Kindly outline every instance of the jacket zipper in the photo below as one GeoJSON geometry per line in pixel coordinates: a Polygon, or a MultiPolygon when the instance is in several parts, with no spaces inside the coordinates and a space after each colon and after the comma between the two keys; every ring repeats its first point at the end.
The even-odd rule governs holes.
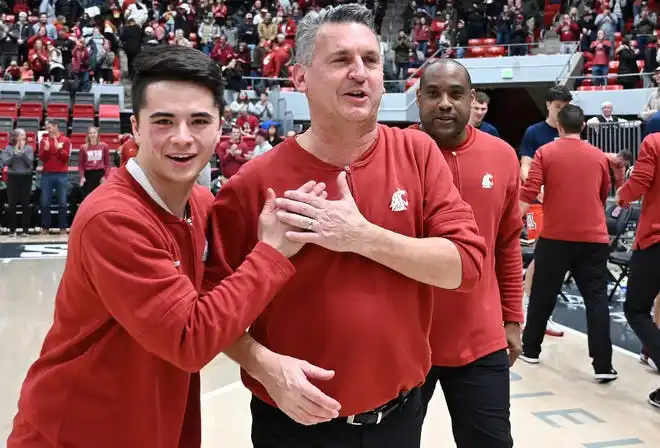
{"type": "Polygon", "coordinates": [[[346,178],[349,189],[356,203],[357,203],[357,197],[355,193],[355,189],[353,183],[353,178],[352,171],[350,165],[345,165],[343,169],[346,173],[346,178]]]}
{"type": "Polygon", "coordinates": [[[190,238],[192,251],[191,250],[192,261],[191,265],[192,273],[192,277],[196,285],[197,283],[197,272],[196,267],[197,255],[196,248],[195,239],[193,231],[193,223],[192,218],[189,217],[184,219],[185,224],[189,238],[190,238]]]}
{"type": "Polygon", "coordinates": [[[460,174],[459,165],[457,161],[457,154],[455,151],[451,151],[452,157],[450,158],[451,162],[451,166],[450,169],[454,176],[454,182],[455,186],[461,195],[463,194],[462,189],[462,184],[460,178],[460,174]]]}

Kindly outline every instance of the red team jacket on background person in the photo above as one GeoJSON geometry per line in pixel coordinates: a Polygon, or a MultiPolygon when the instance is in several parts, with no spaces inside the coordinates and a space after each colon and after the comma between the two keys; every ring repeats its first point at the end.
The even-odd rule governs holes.
{"type": "Polygon", "coordinates": [[[68,172],[69,161],[71,148],[71,143],[67,136],[61,135],[54,139],[47,134],[42,137],[38,156],[43,163],[43,172],[68,172]],[[49,149],[45,151],[45,142],[49,141],[49,149]]]}
{"type": "Polygon", "coordinates": [[[520,171],[516,152],[502,140],[468,126],[468,137],[460,147],[441,150],[453,176],[453,180],[462,198],[472,207],[480,234],[485,239],[487,249],[484,261],[481,280],[475,289],[469,292],[458,292],[435,289],[436,304],[430,337],[433,365],[453,367],[466,365],[496,351],[508,348],[503,322],[523,322],[524,318],[522,306],[523,272],[520,244],[522,221],[519,204],[520,171]]]}
{"type": "MultiPolygon", "coordinates": [[[[335,377],[316,386],[341,403],[340,416],[349,416],[371,410],[397,397],[399,393],[422,384],[431,365],[428,337],[431,323],[433,286],[420,283],[355,253],[338,253],[308,243],[292,261],[296,268],[296,274],[250,328],[251,335],[259,342],[277,353],[292,356],[335,371],[335,377]]],[[[376,143],[350,166],[344,167],[352,194],[360,211],[368,221],[397,233],[417,238],[439,236],[450,239],[458,248],[463,264],[462,290],[472,289],[480,278],[485,246],[478,232],[471,209],[460,197],[454,186],[446,163],[430,138],[419,131],[395,129],[380,125],[376,143]]],[[[217,281],[236,269],[255,244],[259,212],[264,204],[266,187],[274,188],[278,195],[311,179],[327,184],[328,200],[336,200],[339,196],[337,177],[342,168],[323,162],[299,146],[295,138],[289,138],[274,149],[244,165],[220,190],[212,208],[209,232],[212,236],[205,280],[217,281]]],[[[243,383],[261,400],[274,405],[262,385],[243,372],[243,383]]]]}
{"type": "Polygon", "coordinates": [[[619,191],[621,203],[626,204],[639,199],[643,196],[642,210],[636,232],[633,248],[642,250],[660,242],[660,165],[659,160],[660,134],[655,133],[646,137],[642,143],[639,154],[630,178],[619,191]]]}
{"type": "Polygon", "coordinates": [[[196,185],[189,200],[189,220],[180,219],[157,204],[124,166],[91,194],[92,200],[84,201],[77,214],[69,238],[69,253],[55,301],[55,316],[38,359],[30,368],[22,388],[9,448],[199,448],[201,443],[200,388],[199,370],[240,336],[294,272],[292,264],[276,250],[262,243],[257,244],[235,276],[227,279],[204,296],[199,295],[204,269],[207,215],[213,198],[207,189],[196,185]]]}
{"type": "Polygon", "coordinates": [[[543,208],[543,227],[539,236],[546,239],[578,242],[609,243],[604,208],[610,189],[609,161],[602,151],[586,142],[575,138],[560,138],[543,146],[536,151],[528,177],[520,192],[520,199],[524,202],[532,204],[544,185],[543,208]],[[594,158],[600,166],[600,170],[593,170],[594,158]],[[592,193],[599,190],[598,196],[592,193]]]}

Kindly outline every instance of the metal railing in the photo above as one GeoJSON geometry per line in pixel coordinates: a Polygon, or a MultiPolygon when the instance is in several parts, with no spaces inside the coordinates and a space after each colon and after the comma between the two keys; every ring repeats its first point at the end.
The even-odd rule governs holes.
{"type": "Polygon", "coordinates": [[[611,153],[615,154],[622,150],[630,150],[633,155],[633,160],[636,162],[643,135],[642,130],[642,121],[634,120],[636,121],[627,121],[587,123],[586,130],[587,141],[591,144],[599,148],[606,153],[611,153]]]}

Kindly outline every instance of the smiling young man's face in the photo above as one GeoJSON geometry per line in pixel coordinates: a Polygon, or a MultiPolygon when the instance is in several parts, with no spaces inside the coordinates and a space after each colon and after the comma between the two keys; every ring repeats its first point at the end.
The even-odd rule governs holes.
{"type": "Polygon", "coordinates": [[[200,172],[210,159],[219,140],[221,133],[218,107],[211,92],[206,88],[189,82],[173,81],[161,81],[147,85],[144,104],[138,113],[138,120],[132,117],[133,132],[140,146],[137,162],[144,171],[161,181],[182,185],[193,185],[200,172]]]}

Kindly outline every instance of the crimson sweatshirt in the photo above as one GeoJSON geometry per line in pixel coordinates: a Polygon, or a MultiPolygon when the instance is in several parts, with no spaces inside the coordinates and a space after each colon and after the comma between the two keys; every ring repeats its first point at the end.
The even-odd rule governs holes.
{"type": "Polygon", "coordinates": [[[454,182],[463,199],[472,207],[480,235],[485,239],[487,249],[480,282],[472,292],[455,292],[435,288],[434,293],[435,304],[430,339],[432,351],[432,361],[434,366],[462,366],[473,362],[489,354],[508,347],[502,322],[524,322],[522,302],[523,286],[520,240],[522,221],[519,204],[520,170],[515,150],[502,140],[469,126],[467,140],[459,147],[450,149],[440,148],[452,173],[454,182]]]}
{"type": "MultiPolygon", "coordinates": [[[[250,328],[251,335],[259,342],[277,353],[292,356],[335,371],[334,378],[316,385],[341,403],[341,416],[347,416],[371,410],[397,397],[400,392],[422,384],[431,366],[429,340],[433,302],[433,287],[414,280],[355,253],[330,251],[309,243],[292,260],[297,273],[250,328]]],[[[451,174],[444,159],[431,139],[420,131],[396,129],[380,125],[376,143],[350,166],[340,167],[323,162],[299,146],[295,138],[289,138],[270,151],[244,165],[220,190],[211,211],[209,262],[205,279],[217,282],[239,266],[256,242],[259,214],[264,204],[267,188],[274,188],[278,196],[311,180],[326,183],[329,201],[339,199],[337,176],[344,169],[357,207],[370,223],[413,238],[444,237],[456,244],[463,264],[463,280],[460,290],[473,289],[481,275],[485,244],[478,232],[471,209],[461,198],[453,184],[451,174]]],[[[243,371],[243,382],[260,400],[276,405],[261,385],[243,371]]]]}
{"type": "Polygon", "coordinates": [[[39,357],[29,370],[22,388],[8,448],[84,447],[105,448],[199,448],[201,441],[200,392],[199,370],[236,340],[263,310],[274,295],[293,275],[294,269],[288,260],[269,246],[259,242],[233,275],[218,283],[205,295],[199,295],[204,269],[207,214],[212,201],[212,195],[202,187],[195,188],[189,201],[190,220],[179,219],[158,206],[124,167],[92,193],[94,200],[84,201],[77,214],[69,238],[69,253],[55,301],[54,322],[46,337],[39,357]]]}
{"type": "Polygon", "coordinates": [[[66,173],[68,170],[71,147],[71,143],[67,136],[61,135],[55,138],[45,134],[40,143],[39,158],[43,163],[43,172],[51,172],[66,173]],[[50,144],[48,150],[45,149],[46,141],[50,144]]]}
{"type": "Polygon", "coordinates": [[[642,142],[639,155],[630,178],[623,186],[619,192],[621,203],[626,206],[644,196],[640,217],[635,236],[634,249],[645,249],[660,242],[660,134],[650,134],[642,142]]]}
{"type": "Polygon", "coordinates": [[[112,167],[110,160],[110,153],[108,145],[100,141],[99,144],[91,146],[91,147],[86,144],[83,144],[79,152],[78,163],[79,163],[78,167],[81,179],[85,178],[85,172],[95,170],[104,170],[104,177],[107,178],[112,167]]]}
{"type": "Polygon", "coordinates": [[[521,190],[520,200],[529,204],[533,203],[544,185],[543,213],[544,221],[540,236],[547,239],[578,242],[609,243],[609,237],[607,229],[604,208],[610,189],[609,161],[601,150],[580,139],[563,137],[543,146],[536,151],[528,177],[521,190]]]}

